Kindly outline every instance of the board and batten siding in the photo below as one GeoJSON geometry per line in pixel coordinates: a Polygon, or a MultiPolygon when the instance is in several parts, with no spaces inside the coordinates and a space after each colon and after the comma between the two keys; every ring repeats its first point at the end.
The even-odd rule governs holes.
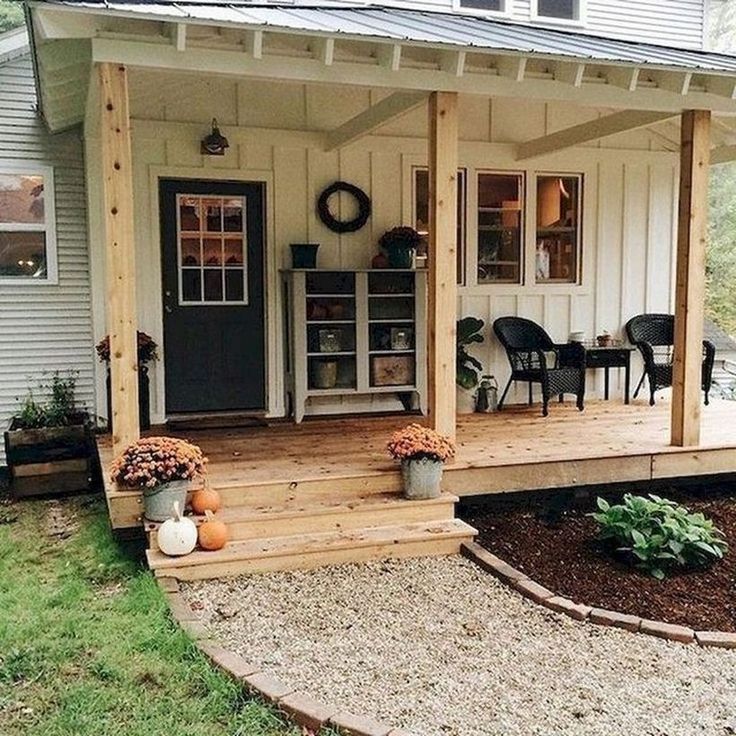
{"type": "MultiPolygon", "coordinates": [[[[31,59],[27,55],[0,64],[0,169],[3,161],[53,167],[55,188],[56,230],[58,262],[58,283],[54,285],[41,283],[15,284],[0,283],[0,423],[4,428],[17,406],[17,399],[25,394],[28,388],[48,379],[51,371],[78,371],[77,400],[91,411],[95,412],[95,394],[93,388],[93,351],[90,306],[90,291],[83,148],[80,130],[50,135],[36,113],[36,97],[31,59]]],[[[3,450],[0,446],[0,465],[4,462],[3,450]]]]}
{"type": "MultiPolygon", "coordinates": [[[[380,93],[360,89],[208,79],[197,81],[188,76],[167,76],[132,70],[131,81],[139,327],[163,341],[157,178],[162,177],[261,180],[267,182],[267,277],[269,409],[272,416],[284,415],[283,322],[277,270],[290,265],[289,242],[320,242],[319,265],[325,268],[366,268],[376,251],[378,238],[387,228],[412,222],[411,170],[426,162],[426,110],[419,109],[338,151],[324,152],[321,131],[333,128],[380,99],[380,93]],[[372,215],[367,226],[357,233],[338,235],[325,228],[315,212],[315,201],[324,187],[341,178],[358,185],[372,198],[372,215]],[[214,114],[232,146],[224,157],[202,157],[198,146],[214,114]]],[[[489,328],[496,317],[511,314],[526,316],[543,323],[555,340],[565,341],[570,329],[584,329],[590,337],[605,328],[619,335],[626,320],[638,312],[671,309],[673,237],[676,217],[677,156],[659,148],[658,139],[641,130],[520,164],[515,159],[513,143],[552,132],[604,113],[560,104],[460,96],[460,165],[468,169],[526,170],[529,220],[533,222],[534,207],[532,177],[534,171],[583,173],[584,181],[583,283],[579,285],[467,285],[459,289],[458,316],[474,315],[484,319],[486,342],[475,353],[502,382],[508,376],[507,362],[489,328]]],[[[94,266],[96,338],[104,331],[104,261],[99,239],[91,232],[94,266]]],[[[152,370],[152,409],[155,422],[164,419],[163,363],[152,370]]],[[[376,406],[377,398],[341,399],[343,409],[355,411],[376,406]]],[[[476,195],[473,175],[469,176],[468,207],[472,213],[476,195]]],[[[467,235],[470,256],[477,232],[471,215],[467,235]]],[[[100,202],[90,187],[92,228],[100,202]]],[[[590,372],[591,396],[602,383],[602,376],[590,372]]],[[[534,253],[535,232],[527,227],[525,246],[534,253]]],[[[314,403],[313,412],[332,410],[335,403],[314,403]]],[[[88,140],[88,151],[96,151],[96,141],[88,140]]],[[[98,392],[104,389],[100,374],[98,392]]],[[[614,374],[613,391],[619,388],[614,374]]]]}

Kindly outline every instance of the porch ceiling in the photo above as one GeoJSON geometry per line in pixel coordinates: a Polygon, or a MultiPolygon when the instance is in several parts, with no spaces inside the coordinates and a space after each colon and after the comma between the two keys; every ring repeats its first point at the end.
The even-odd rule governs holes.
{"type": "Polygon", "coordinates": [[[598,37],[513,23],[506,20],[438,12],[322,3],[318,6],[282,6],[236,2],[109,2],[105,0],[37,0],[31,3],[43,109],[52,130],[81,121],[89,62],[122,62],[132,66],[308,82],[346,84],[403,90],[449,90],[472,94],[568,101],[593,107],[678,113],[684,109],[707,109],[726,115],[736,115],[736,57],[598,37]]]}

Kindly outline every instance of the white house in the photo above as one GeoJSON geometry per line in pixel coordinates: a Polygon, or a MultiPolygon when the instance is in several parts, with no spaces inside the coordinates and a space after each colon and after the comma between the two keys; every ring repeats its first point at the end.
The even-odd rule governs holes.
{"type": "MultiPolygon", "coordinates": [[[[474,315],[486,321],[485,342],[474,353],[503,382],[509,368],[489,326],[498,316],[521,315],[540,323],[560,343],[574,330],[593,338],[605,329],[618,338],[631,315],[675,309],[676,243],[680,238],[680,318],[689,328],[677,337],[685,372],[676,383],[673,437],[686,426],[687,444],[697,444],[696,376],[702,318],[700,230],[704,222],[703,155],[720,164],[736,155],[736,58],[705,52],[706,2],[679,0],[666,3],[593,0],[465,0],[295,3],[28,2],[32,54],[0,66],[0,95],[14,104],[3,108],[0,177],[44,177],[45,220],[37,225],[46,267],[22,267],[12,223],[0,224],[9,245],[0,250],[0,413],[7,417],[31,367],[78,367],[82,398],[104,417],[106,368],[95,361],[93,343],[113,331],[113,403],[118,409],[114,446],[136,437],[134,335],[136,325],[162,346],[151,376],[152,419],[156,424],[187,413],[241,412],[271,418],[288,417],[296,381],[307,387],[307,415],[402,409],[405,397],[374,377],[383,364],[361,358],[386,349],[372,323],[408,320],[338,307],[346,327],[336,359],[344,381],[323,390],[293,364],[311,353],[319,315],[298,315],[284,290],[293,243],[319,243],[319,271],[350,273],[356,302],[371,295],[372,260],[382,233],[401,224],[429,232],[428,311],[409,336],[415,384],[438,426],[454,430],[454,325],[456,316],[474,315]],[[324,224],[316,207],[321,192],[338,180],[356,186],[370,201],[370,217],[354,232],[336,232],[324,224]],[[203,152],[202,140],[213,132],[213,120],[229,144],[222,156],[203,152]],[[31,65],[34,73],[42,128],[32,108],[31,65]],[[678,223],[678,198],[692,218],[678,223]],[[85,177],[81,176],[79,138],[84,148],[85,177]]],[[[340,222],[358,215],[351,195],[332,198],[331,209],[340,222]]],[[[590,370],[587,396],[602,393],[603,377],[590,370]]],[[[614,375],[612,389],[618,398],[623,382],[614,375]]]]}

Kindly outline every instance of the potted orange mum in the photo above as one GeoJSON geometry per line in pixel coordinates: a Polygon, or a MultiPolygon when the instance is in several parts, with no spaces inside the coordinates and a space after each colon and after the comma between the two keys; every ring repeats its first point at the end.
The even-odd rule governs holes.
{"type": "Polygon", "coordinates": [[[429,499],[438,497],[441,491],[440,486],[444,463],[455,456],[455,446],[451,439],[417,423],[413,423],[394,433],[387,445],[388,452],[393,459],[401,461],[401,467],[405,497],[409,499],[429,499]]]}
{"type": "Polygon", "coordinates": [[[146,437],[128,446],[124,452],[114,461],[111,470],[111,479],[120,486],[142,489],[145,517],[152,521],[164,521],[175,516],[175,504],[183,511],[193,480],[204,476],[207,461],[199,447],[183,440],[171,437],[146,437]]]}

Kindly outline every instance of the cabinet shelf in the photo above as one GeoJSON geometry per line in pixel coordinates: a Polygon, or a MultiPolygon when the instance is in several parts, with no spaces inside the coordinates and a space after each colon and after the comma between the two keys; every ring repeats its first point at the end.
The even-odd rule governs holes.
{"type": "Polygon", "coordinates": [[[296,422],[302,422],[311,402],[321,401],[320,412],[355,412],[355,404],[345,397],[380,395],[383,399],[375,402],[375,411],[400,410],[409,407],[403,393],[414,394],[412,404],[426,414],[426,328],[427,272],[412,270],[382,272],[363,270],[333,272],[312,270],[282,270],[288,353],[285,382],[296,422]],[[317,340],[323,331],[335,331],[336,339],[326,342],[317,340]],[[320,345],[342,348],[333,352],[319,350],[320,345]],[[395,331],[403,331],[402,342],[396,342],[395,331]],[[343,307],[332,310],[332,300],[343,307]],[[390,349],[391,343],[406,349],[390,349]],[[388,385],[389,381],[401,382],[400,385],[388,385]]]}

